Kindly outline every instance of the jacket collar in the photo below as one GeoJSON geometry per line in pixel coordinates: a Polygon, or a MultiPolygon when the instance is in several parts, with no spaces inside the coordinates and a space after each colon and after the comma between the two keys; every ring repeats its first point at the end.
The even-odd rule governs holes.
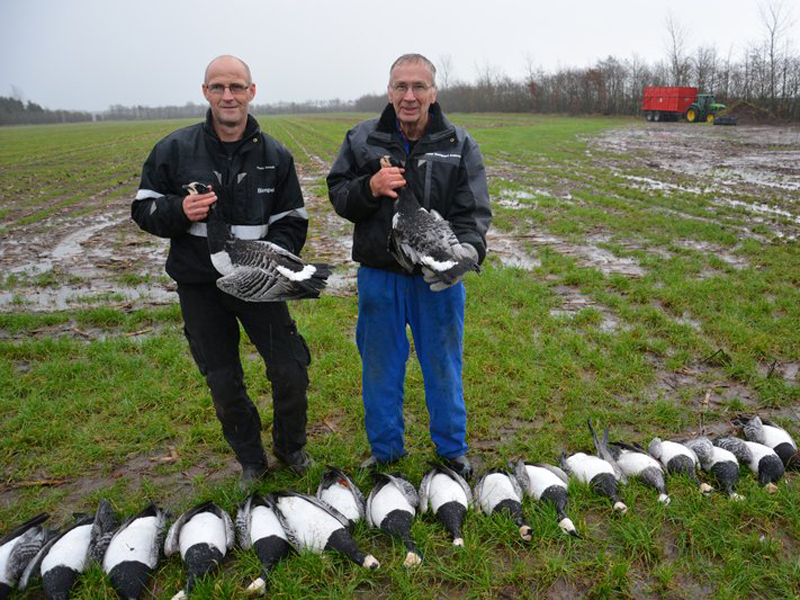
{"type": "MultiPolygon", "coordinates": [[[[252,115],[248,114],[246,127],[241,141],[260,133],[260,127],[256,119],[252,115]]],[[[211,135],[215,140],[220,141],[213,124],[213,119],[211,109],[209,108],[206,113],[204,128],[207,134],[211,135]]]]}
{"type": "MultiPolygon", "coordinates": [[[[429,121],[422,138],[433,136],[438,133],[451,130],[453,126],[445,117],[438,102],[433,102],[429,108],[429,121]]],[[[397,117],[393,105],[388,102],[380,117],[376,130],[382,133],[386,133],[392,135],[396,135],[397,129],[397,117]]]]}

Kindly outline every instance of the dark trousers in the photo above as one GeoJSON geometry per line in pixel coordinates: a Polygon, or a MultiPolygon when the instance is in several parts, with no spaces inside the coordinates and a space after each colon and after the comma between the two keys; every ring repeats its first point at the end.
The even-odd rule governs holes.
{"type": "Polygon", "coordinates": [[[276,451],[287,454],[303,448],[306,442],[307,399],[309,350],[290,315],[285,302],[248,303],[222,292],[213,283],[193,285],[179,284],[178,291],[184,323],[184,330],[193,357],[201,374],[205,376],[224,436],[242,465],[263,465],[266,461],[261,436],[261,420],[257,409],[246,392],[239,350],[240,335],[239,321],[265,362],[267,379],[271,382],[273,405],[273,443],[276,451]]]}

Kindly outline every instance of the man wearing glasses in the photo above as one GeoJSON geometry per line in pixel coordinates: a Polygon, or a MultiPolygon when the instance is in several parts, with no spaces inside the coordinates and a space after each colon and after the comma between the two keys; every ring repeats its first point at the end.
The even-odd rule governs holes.
{"type": "Polygon", "coordinates": [[[206,218],[219,193],[222,200],[217,207],[237,238],[267,240],[299,255],[306,238],[308,219],[292,156],[281,144],[260,130],[258,122],[248,114],[248,107],[256,92],[249,68],[240,58],[224,55],[212,60],[206,70],[202,91],[209,105],[205,121],[176,131],[157,143],[144,165],[140,187],[132,206],[132,217],[144,231],[171,239],[166,271],[176,281],[186,336],[193,358],[207,382],[223,434],[242,467],[240,486],[245,489],[265,475],[268,465],[261,439],[261,421],[257,408],[246,393],[239,351],[239,322],[265,362],[273,400],[273,453],[282,461],[301,475],[311,462],[305,450],[309,350],[290,315],[285,302],[248,303],[222,292],[214,283],[220,275],[211,263],[207,241],[206,218]],[[186,185],[196,181],[212,187],[207,193],[187,194],[186,185]]]}
{"type": "Polygon", "coordinates": [[[409,185],[424,208],[434,209],[448,221],[464,250],[482,261],[486,251],[485,237],[491,218],[486,176],[479,148],[465,130],[450,123],[436,101],[435,66],[420,54],[407,54],[398,58],[390,68],[388,104],[379,118],[363,122],[348,132],[327,180],[330,199],[337,213],[355,224],[352,255],[360,265],[358,273],[359,308],[356,338],[362,362],[362,388],[367,436],[371,446],[371,455],[361,466],[390,463],[404,456],[403,394],[406,362],[410,353],[405,325],[410,325],[424,380],[425,398],[430,417],[430,433],[438,455],[467,478],[473,471],[467,455],[466,414],[461,377],[465,290],[463,281],[448,287],[437,281],[430,285],[421,272],[407,273],[386,249],[397,190],[409,185]],[[381,165],[381,158],[389,154],[394,166],[381,165]]]}

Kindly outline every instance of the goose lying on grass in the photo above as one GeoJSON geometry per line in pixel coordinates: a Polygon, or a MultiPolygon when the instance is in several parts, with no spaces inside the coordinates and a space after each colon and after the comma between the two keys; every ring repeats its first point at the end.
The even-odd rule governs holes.
{"type": "Polygon", "coordinates": [[[420,500],[420,513],[433,512],[438,521],[443,525],[451,535],[455,546],[464,546],[464,541],[461,535],[461,526],[465,515],[473,500],[472,492],[466,480],[452,469],[444,465],[436,463],[431,463],[431,467],[422,479],[419,492],[420,500]]]}
{"type": "Polygon", "coordinates": [[[524,493],[538,501],[549,501],[554,505],[557,515],[559,528],[566,533],[575,537],[580,537],[571,519],[567,517],[566,511],[568,499],[568,475],[561,469],[555,466],[540,463],[532,464],[527,464],[520,459],[515,466],[515,475],[524,493]]]}
{"type": "Polygon", "coordinates": [[[272,503],[260,494],[253,494],[247,498],[238,510],[235,524],[241,548],[245,550],[254,549],[262,565],[262,576],[258,578],[249,585],[246,591],[250,594],[262,594],[266,589],[266,584],[271,570],[279,561],[290,553],[291,549],[287,536],[282,526],[272,503]]]}
{"type": "Polygon", "coordinates": [[[750,416],[740,415],[732,422],[741,428],[746,439],[772,448],[781,459],[786,469],[800,467],[800,453],[797,445],[787,431],[776,424],[761,418],[757,415],[750,416]]]}
{"type": "Polygon", "coordinates": [[[400,476],[376,472],[373,476],[375,480],[375,484],[367,499],[366,515],[369,525],[380,529],[391,536],[403,542],[408,551],[403,563],[407,568],[421,563],[422,557],[411,537],[410,531],[413,520],[416,514],[416,508],[419,504],[419,497],[413,486],[400,476]]]}
{"type": "Polygon", "coordinates": [[[0,539],[0,599],[6,600],[12,592],[27,566],[36,556],[48,538],[48,532],[40,526],[50,517],[47,513],[42,513],[21,524],[0,539]]]}
{"type": "Polygon", "coordinates": [[[166,521],[165,515],[154,503],[122,523],[113,534],[102,561],[103,570],[108,576],[114,589],[121,598],[132,600],[141,598],[147,590],[151,574],[158,562],[166,521]]]}
{"type": "Polygon", "coordinates": [[[318,553],[328,550],[338,551],[354,562],[366,568],[375,569],[381,565],[373,556],[362,553],[348,531],[349,519],[315,496],[290,491],[274,492],[267,498],[276,509],[277,516],[292,545],[299,551],[307,551],[318,553]]]}
{"type": "Polygon", "coordinates": [[[318,498],[332,507],[346,517],[352,525],[364,518],[366,509],[363,493],[347,474],[337,468],[328,466],[324,472],[316,494],[318,498]]]}
{"type": "Polygon", "coordinates": [[[507,513],[513,518],[519,529],[519,535],[524,540],[529,542],[532,538],[532,529],[525,521],[522,506],[522,500],[523,492],[515,476],[502,469],[491,469],[482,475],[476,484],[474,493],[476,506],[486,514],[490,515],[497,511],[502,511],[507,513]]]}
{"type": "Polygon", "coordinates": [[[714,440],[714,445],[732,452],[738,460],[746,464],[756,475],[760,485],[764,486],[767,491],[773,494],[777,489],[776,483],[782,478],[784,471],[783,462],[773,449],[765,445],[732,437],[722,437],[714,440]]]}
{"type": "Polygon", "coordinates": [[[698,484],[700,491],[704,494],[710,493],[714,489],[709,485],[699,480],[697,471],[700,466],[698,457],[692,450],[682,443],[666,440],[662,440],[657,437],[652,439],[648,447],[650,455],[657,459],[668,472],[685,474],[689,476],[698,484]]]}
{"type": "Polygon", "coordinates": [[[712,473],[725,491],[733,499],[738,500],[744,498],[735,492],[735,490],[739,475],[739,465],[735,455],[729,451],[713,445],[707,437],[702,436],[685,442],[686,446],[695,452],[704,471],[712,473]]]}
{"type": "Polygon", "coordinates": [[[234,544],[234,525],[228,513],[212,502],[205,502],[185,512],[170,527],[164,545],[165,556],[170,556],[179,551],[182,559],[188,571],[188,576],[185,588],[176,594],[172,600],[181,600],[188,597],[197,579],[216,572],[223,560],[234,544]]]}

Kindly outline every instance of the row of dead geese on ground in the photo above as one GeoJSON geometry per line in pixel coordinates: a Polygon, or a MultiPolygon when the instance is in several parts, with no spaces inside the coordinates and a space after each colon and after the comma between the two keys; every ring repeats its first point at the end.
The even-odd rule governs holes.
{"type": "Polygon", "coordinates": [[[166,530],[167,515],[154,504],[119,525],[110,504],[102,500],[95,514],[79,516],[75,524],[58,535],[43,527],[48,515],[40,514],[0,539],[0,600],[9,596],[15,585],[24,590],[35,577],[41,577],[46,596],[52,599],[67,599],[78,576],[93,562],[99,564],[122,599],[142,598],[163,547],[166,557],[179,552],[188,572],[186,585],[172,600],[187,597],[197,579],[215,571],[237,540],[244,550],[254,549],[263,566],[263,574],[246,589],[250,594],[264,593],[269,570],[295,548],[298,552],[336,550],[364,568],[379,568],[378,559],[361,551],[350,533],[351,526],[362,519],[403,542],[408,551],[403,564],[409,568],[423,560],[409,532],[416,513],[432,512],[452,536],[453,544],[462,547],[461,526],[468,509],[472,506],[485,513],[506,512],[514,519],[524,540],[532,540],[532,529],[526,524],[522,508],[523,495],[554,504],[560,529],[572,536],[579,536],[567,513],[567,490],[569,474],[611,499],[614,509],[624,513],[628,509],[618,496],[617,485],[628,477],[638,477],[658,490],[660,503],[669,504],[664,472],[679,472],[694,478],[705,494],[713,489],[698,479],[699,468],[714,475],[720,486],[732,497],[741,498],[734,492],[741,460],[756,474],[761,485],[774,486],[787,467],[800,462],[796,444],[785,430],[755,415],[734,420],[747,438],[723,437],[712,440],[702,437],[680,442],[652,439],[647,450],[636,444],[609,442],[607,427],[601,440],[588,422],[597,455],[581,453],[561,456],[560,465],[510,463],[508,470],[492,469],[481,475],[473,490],[459,474],[444,465],[432,463],[418,490],[398,474],[374,473],[375,484],[366,500],[354,482],[340,469],[329,467],[323,474],[316,496],[290,491],[251,495],[238,509],[235,524],[228,513],[210,501],[186,511],[166,530]]]}

